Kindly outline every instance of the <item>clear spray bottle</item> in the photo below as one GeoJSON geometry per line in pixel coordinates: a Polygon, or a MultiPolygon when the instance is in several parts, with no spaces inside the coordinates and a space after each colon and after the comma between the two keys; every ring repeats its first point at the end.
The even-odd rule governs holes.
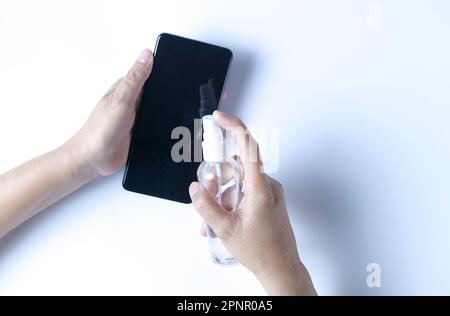
{"type": "MultiPolygon", "coordinates": [[[[203,116],[203,140],[202,144],[203,150],[203,161],[199,167],[197,173],[198,180],[218,202],[225,209],[230,212],[235,211],[241,198],[242,188],[240,164],[234,159],[226,155],[226,144],[223,131],[215,120],[211,115],[203,116]]],[[[229,253],[213,230],[207,224],[207,235],[210,249],[211,259],[216,263],[222,265],[232,265],[237,263],[237,260],[229,253]]]]}

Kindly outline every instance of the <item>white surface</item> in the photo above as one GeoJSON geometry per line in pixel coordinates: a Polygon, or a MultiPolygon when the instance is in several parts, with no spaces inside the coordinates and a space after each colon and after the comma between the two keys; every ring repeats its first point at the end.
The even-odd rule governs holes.
{"type": "MultiPolygon", "coordinates": [[[[169,32],[227,46],[235,52],[235,59],[224,109],[241,116],[250,126],[279,127],[281,140],[278,172],[273,175],[284,184],[300,251],[320,294],[450,294],[449,272],[450,208],[449,180],[450,176],[450,1],[446,0],[248,1],[2,1],[0,5],[0,172],[59,145],[79,128],[105,90],[126,71],[143,47],[153,47],[157,34],[169,32]],[[366,266],[372,262],[379,263],[382,270],[382,288],[372,290],[366,286],[366,266]]],[[[251,275],[241,267],[224,269],[209,262],[206,241],[197,234],[201,221],[190,206],[137,195],[122,190],[120,174],[96,181],[37,217],[0,241],[0,294],[263,294],[261,287],[251,275]]]]}

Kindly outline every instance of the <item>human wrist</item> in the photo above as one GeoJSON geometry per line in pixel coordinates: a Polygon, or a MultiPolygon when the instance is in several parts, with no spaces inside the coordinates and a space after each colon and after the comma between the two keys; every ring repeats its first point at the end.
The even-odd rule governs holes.
{"type": "Polygon", "coordinates": [[[90,160],[89,157],[90,157],[86,150],[82,145],[76,138],[73,138],[56,150],[61,153],[59,154],[63,155],[68,167],[69,172],[72,177],[78,181],[87,182],[99,176],[99,174],[97,170],[90,160]]]}
{"type": "Polygon", "coordinates": [[[268,269],[255,275],[265,289],[269,296],[310,296],[317,295],[308,272],[306,268],[300,260],[299,260],[282,269],[277,268],[275,269],[268,269]]]}

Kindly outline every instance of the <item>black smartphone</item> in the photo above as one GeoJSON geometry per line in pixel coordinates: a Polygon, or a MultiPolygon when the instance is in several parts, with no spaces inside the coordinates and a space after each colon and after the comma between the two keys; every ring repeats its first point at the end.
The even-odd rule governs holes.
{"type": "Polygon", "coordinates": [[[190,39],[170,34],[164,33],[158,37],[154,53],[154,62],[152,72],[145,84],[134,127],[128,159],[123,180],[123,187],[130,191],[184,203],[191,203],[188,191],[189,184],[196,179],[196,172],[200,162],[194,151],[194,143],[198,141],[198,131],[194,131],[194,120],[211,113],[218,107],[232,59],[232,53],[229,49],[190,39]],[[179,135],[178,131],[189,132],[188,146],[184,146],[179,150],[173,150],[174,146],[179,147],[182,135],[186,144],[186,133],[179,135]],[[173,157],[174,152],[185,158],[181,161],[178,157],[173,157]]]}

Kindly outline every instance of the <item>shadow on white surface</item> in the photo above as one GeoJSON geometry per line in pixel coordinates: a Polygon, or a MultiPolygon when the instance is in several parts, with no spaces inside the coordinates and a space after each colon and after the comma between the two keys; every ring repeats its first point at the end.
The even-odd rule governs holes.
{"type": "MultiPolygon", "coordinates": [[[[361,193],[357,185],[357,177],[339,157],[340,152],[327,151],[319,154],[314,161],[290,170],[289,175],[283,178],[291,219],[296,232],[300,253],[302,257],[302,249],[307,243],[309,249],[303,249],[315,255],[316,259],[320,258],[328,263],[322,263],[329,271],[328,280],[329,288],[325,289],[318,288],[319,293],[326,294],[331,292],[343,295],[360,295],[369,294],[366,284],[365,266],[370,255],[364,242],[367,236],[363,227],[354,223],[361,223],[364,212],[364,204],[359,197],[361,193]],[[316,240],[310,240],[303,230],[311,231],[314,236],[321,236],[316,240]]],[[[311,272],[313,279],[322,280],[321,272],[316,270],[317,262],[305,261],[311,272]]],[[[372,290],[371,294],[377,294],[372,290]]]]}

